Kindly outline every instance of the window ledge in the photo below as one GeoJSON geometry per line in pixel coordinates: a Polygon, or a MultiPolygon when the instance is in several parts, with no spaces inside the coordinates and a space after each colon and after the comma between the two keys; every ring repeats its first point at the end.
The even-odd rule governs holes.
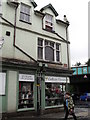
{"type": "Polygon", "coordinates": [[[39,62],[49,63],[54,64],[64,65],[60,62],[58,62],[46,60],[38,59],[39,62]]]}
{"type": "Polygon", "coordinates": [[[18,21],[22,22],[32,25],[32,23],[21,20],[18,21]]]}
{"type": "Polygon", "coordinates": [[[55,33],[55,31],[53,30],[51,31],[43,28],[43,30],[44,30],[51,33],[55,33]]]}

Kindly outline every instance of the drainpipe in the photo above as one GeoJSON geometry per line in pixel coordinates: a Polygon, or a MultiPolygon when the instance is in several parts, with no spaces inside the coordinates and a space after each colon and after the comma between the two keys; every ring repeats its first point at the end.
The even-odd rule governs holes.
{"type": "MultiPolygon", "coordinates": [[[[68,71],[70,69],[70,65],[69,56],[69,49],[68,36],[68,26],[66,26],[66,34],[67,46],[67,61],[68,71]]],[[[68,75],[66,78],[66,91],[68,91],[68,75]]],[[[68,23],[70,22],[68,21],[66,15],[64,15],[64,21],[68,23]]]]}
{"type": "Polygon", "coordinates": [[[13,45],[15,48],[15,44],[16,32],[16,22],[17,12],[18,4],[15,8],[15,13],[14,26],[14,34],[13,45]]]}
{"type": "Polygon", "coordinates": [[[70,64],[69,61],[70,63],[69,58],[69,47],[68,43],[69,45],[68,40],[68,27],[66,27],[66,34],[67,46],[67,59],[68,69],[70,69],[70,64]]]}
{"type": "Polygon", "coordinates": [[[33,58],[30,56],[24,51],[19,47],[16,45],[15,46],[16,34],[16,23],[17,13],[17,9],[19,4],[17,4],[17,6],[15,8],[15,13],[14,26],[14,33],[13,42],[13,46],[23,53],[24,54],[35,62],[37,63],[37,61],[33,58]]]}

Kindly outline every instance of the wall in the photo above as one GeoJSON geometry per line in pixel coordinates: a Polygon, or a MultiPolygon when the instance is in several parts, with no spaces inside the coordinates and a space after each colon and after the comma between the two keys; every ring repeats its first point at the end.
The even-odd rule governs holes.
{"type": "Polygon", "coordinates": [[[7,72],[8,76],[8,84],[7,82],[8,86],[7,97],[7,112],[15,112],[16,111],[17,101],[16,103],[17,93],[18,95],[17,90],[17,72],[15,71],[9,71],[7,72]]]}
{"type": "MultiPolygon", "coordinates": [[[[36,61],[37,59],[37,36],[40,35],[38,36],[50,39],[49,38],[52,40],[50,41],[59,41],[57,42],[61,43],[62,51],[61,55],[62,63],[67,63],[67,54],[66,43],[61,42],[59,37],[55,34],[50,32],[48,32],[42,29],[42,17],[38,16],[34,14],[34,8],[32,4],[31,4],[29,0],[23,0],[23,4],[24,3],[29,5],[30,7],[31,5],[31,24],[29,24],[19,21],[20,19],[20,4],[17,9],[17,13],[16,26],[19,28],[16,28],[16,41],[15,41],[17,46],[19,47],[25,52],[29,55],[33,57],[36,61]]],[[[18,59],[30,61],[30,59],[25,55],[13,47],[13,40],[14,28],[8,24],[10,26],[3,25],[2,30],[3,31],[2,35],[5,39],[4,45],[2,50],[3,52],[3,57],[13,58],[18,59]],[[6,34],[6,30],[10,31],[10,33],[11,33],[9,37],[4,34],[6,34]]],[[[7,20],[13,24],[14,24],[15,12],[15,8],[11,6],[6,3],[7,0],[4,0],[3,5],[3,17],[7,20]]],[[[59,33],[62,37],[66,39],[66,30],[65,26],[61,24],[61,25],[56,23],[56,20],[55,15],[54,18],[55,32],[59,33]]],[[[44,12],[51,13],[49,14],[53,15],[55,14],[50,10],[52,9],[46,9],[44,12]]],[[[6,22],[4,21],[3,21],[4,23],[6,22]]],[[[20,1],[21,2],[22,0],[20,1]]]]}

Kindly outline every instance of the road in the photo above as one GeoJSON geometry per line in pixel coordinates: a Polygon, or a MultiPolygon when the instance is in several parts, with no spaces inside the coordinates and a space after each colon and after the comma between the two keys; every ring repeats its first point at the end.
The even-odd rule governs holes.
{"type": "MultiPolygon", "coordinates": [[[[22,117],[17,116],[12,118],[7,118],[4,120],[63,120],[65,115],[65,111],[61,112],[55,113],[46,114],[38,116],[20,116],[22,117]]],[[[77,117],[77,120],[90,120],[90,108],[89,104],[90,106],[90,101],[88,102],[78,101],[76,105],[75,106],[75,113],[77,117]]],[[[68,119],[71,120],[73,120],[72,116],[69,115],[68,119]]]]}

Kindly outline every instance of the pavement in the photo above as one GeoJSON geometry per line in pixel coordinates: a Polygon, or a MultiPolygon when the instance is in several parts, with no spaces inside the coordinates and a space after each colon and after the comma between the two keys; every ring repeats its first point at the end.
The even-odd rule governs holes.
{"type": "MultiPolygon", "coordinates": [[[[47,114],[35,116],[25,116],[17,117],[9,118],[3,119],[6,120],[63,120],[65,115],[65,111],[61,112],[47,114]]],[[[90,109],[86,108],[77,108],[76,106],[75,111],[75,115],[76,115],[78,120],[90,120],[89,109],[90,111],[90,109]]],[[[73,118],[70,114],[68,117],[69,120],[73,120],[73,118]]]]}

